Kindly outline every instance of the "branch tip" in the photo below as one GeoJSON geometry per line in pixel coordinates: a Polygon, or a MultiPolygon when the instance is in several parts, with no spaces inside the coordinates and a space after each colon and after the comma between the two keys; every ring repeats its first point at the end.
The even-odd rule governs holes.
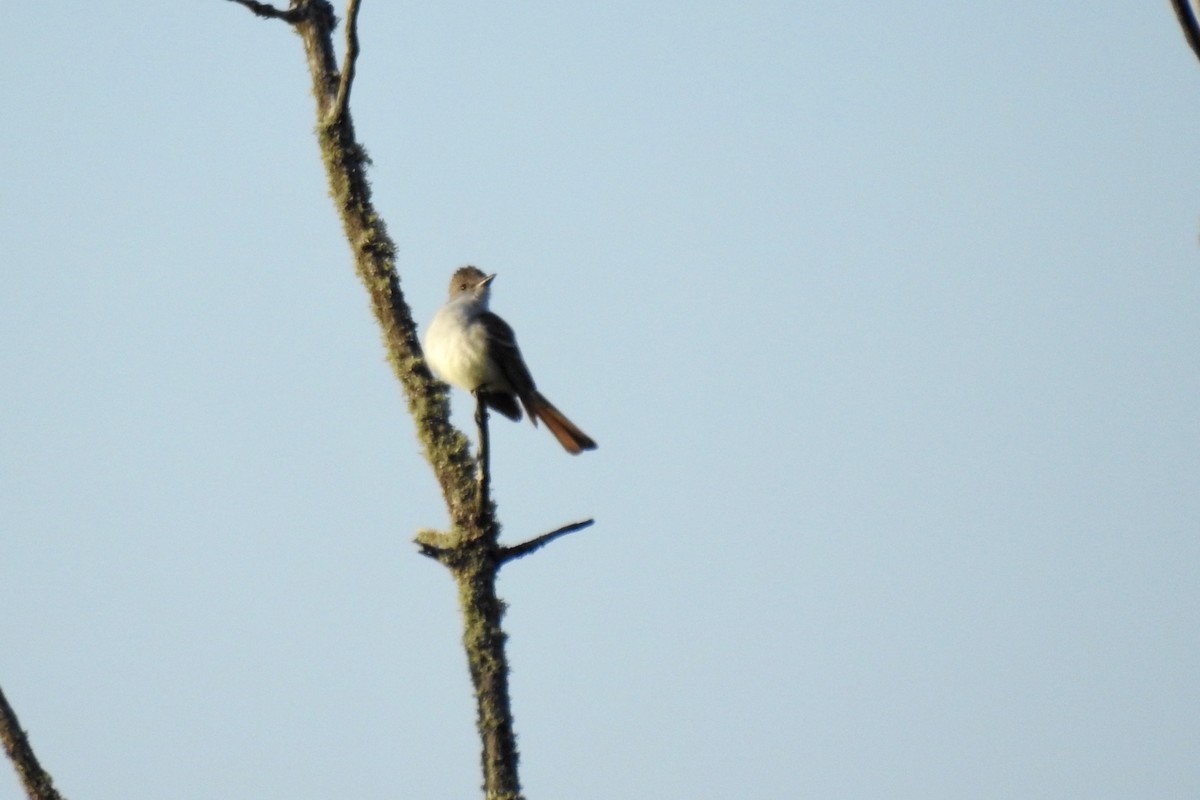
{"type": "Polygon", "coordinates": [[[1172,5],[1187,42],[1198,59],[1200,59],[1200,23],[1197,19],[1196,13],[1189,0],[1171,0],[1172,5]]]}
{"type": "Polygon", "coordinates": [[[303,18],[303,14],[298,8],[279,9],[268,3],[260,2],[256,0],[230,0],[245,7],[258,17],[268,19],[281,19],[290,24],[294,24],[303,18]]]}
{"type": "Polygon", "coordinates": [[[594,524],[594,519],[591,518],[569,524],[555,530],[519,544],[499,549],[498,555],[498,563],[503,564],[529,554],[543,547],[558,538],[588,528],[594,524]]]}

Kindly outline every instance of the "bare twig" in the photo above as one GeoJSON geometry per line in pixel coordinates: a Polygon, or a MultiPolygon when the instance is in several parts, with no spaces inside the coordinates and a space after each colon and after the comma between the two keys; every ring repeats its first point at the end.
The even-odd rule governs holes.
{"type": "Polygon", "coordinates": [[[508,547],[501,548],[498,555],[499,560],[501,564],[511,561],[529,554],[548,544],[552,541],[563,536],[589,527],[594,524],[594,519],[588,519],[572,523],[528,541],[508,547]]]}
{"type": "Polygon", "coordinates": [[[476,411],[475,418],[478,430],[479,439],[478,446],[478,460],[479,464],[477,498],[478,503],[477,512],[480,520],[484,520],[490,501],[490,441],[488,421],[488,411],[482,392],[476,392],[476,411]]]}
{"type": "Polygon", "coordinates": [[[444,548],[414,539],[418,545],[418,553],[426,557],[436,561],[443,562],[451,556],[452,551],[448,548],[444,548]]]}
{"type": "Polygon", "coordinates": [[[254,0],[231,0],[247,8],[257,16],[264,18],[280,19],[294,24],[301,19],[302,12],[295,7],[284,10],[276,8],[272,5],[254,0]]]}
{"type": "Polygon", "coordinates": [[[1189,0],[1171,0],[1173,8],[1188,43],[1196,57],[1200,60],[1200,22],[1198,22],[1195,10],[1189,0]]]}
{"type": "Polygon", "coordinates": [[[330,122],[347,113],[351,87],[355,76],[356,62],[360,51],[357,29],[357,21],[360,4],[360,0],[348,0],[345,25],[346,33],[346,47],[336,99],[330,114],[330,122]]]}
{"type": "Polygon", "coordinates": [[[12,761],[30,800],[62,800],[61,795],[54,789],[50,775],[44,771],[36,757],[25,733],[21,728],[16,715],[1,690],[0,693],[0,739],[8,756],[12,761]]]}

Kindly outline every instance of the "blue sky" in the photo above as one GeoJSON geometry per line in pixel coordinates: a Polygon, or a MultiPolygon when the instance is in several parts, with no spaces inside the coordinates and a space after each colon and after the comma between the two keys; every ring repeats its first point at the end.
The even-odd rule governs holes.
{"type": "MultiPolygon", "coordinates": [[[[1200,161],[1200,70],[1166,4],[880,6],[855,3],[386,4],[367,1],[352,112],[372,159],[376,202],[398,244],[403,288],[422,324],[434,314],[453,269],[468,262],[497,273],[492,306],[513,324],[541,389],[601,444],[599,451],[570,459],[544,430],[498,422],[494,430],[495,491],[509,542],[591,515],[597,524],[504,571],[514,708],[529,798],[1173,798],[1199,795],[1200,517],[1200,161]]],[[[7,10],[0,136],[0,338],[0,682],[64,795],[71,797],[472,797],[480,784],[472,703],[451,579],[411,545],[415,530],[446,523],[326,192],[300,40],[226,1],[80,9],[20,3],[7,10]]],[[[0,770],[0,799],[21,796],[12,770],[0,770]]],[[[457,419],[469,424],[469,403],[454,395],[457,419]]]]}

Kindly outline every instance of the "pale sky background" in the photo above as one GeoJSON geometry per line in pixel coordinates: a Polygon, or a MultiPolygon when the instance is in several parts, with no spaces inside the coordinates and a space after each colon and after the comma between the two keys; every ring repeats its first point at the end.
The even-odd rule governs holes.
{"type": "MultiPolygon", "coordinates": [[[[845,2],[366,3],[353,115],[372,158],[376,202],[399,246],[403,288],[423,324],[442,301],[450,272],[467,262],[498,273],[493,306],[514,325],[541,388],[601,444],[598,452],[571,459],[543,429],[496,423],[495,487],[508,542],[590,515],[598,524],[506,569],[502,578],[524,786],[530,800],[653,798],[1086,798],[1090,800],[1200,797],[1200,70],[1166,2],[889,4],[845,2]]],[[[0,292],[0,682],[61,791],[74,800],[350,797],[446,800],[479,796],[478,742],[452,579],[410,543],[417,529],[447,522],[326,192],[301,41],[286,28],[222,0],[167,3],[7,3],[0,59],[0,292]]],[[[0,800],[22,796],[5,764],[0,800]]],[[[470,422],[465,395],[454,394],[457,419],[470,422]]]]}

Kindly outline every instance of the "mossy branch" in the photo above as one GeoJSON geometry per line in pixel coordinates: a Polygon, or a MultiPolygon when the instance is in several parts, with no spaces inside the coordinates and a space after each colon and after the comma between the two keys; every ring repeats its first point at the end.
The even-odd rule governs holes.
{"type": "Polygon", "coordinates": [[[505,639],[501,624],[505,606],[495,592],[496,575],[502,563],[534,550],[569,530],[563,529],[515,548],[502,548],[498,543],[500,528],[489,490],[486,408],[478,406],[481,460],[472,459],[466,437],[450,424],[447,388],[432,377],[422,354],[413,317],[403,295],[395,265],[395,246],[373,206],[366,172],[370,159],[356,138],[349,105],[359,47],[357,19],[360,0],[348,0],[344,60],[339,68],[332,39],[338,21],[328,0],[292,0],[286,10],[253,0],[233,0],[261,17],[285,21],[302,37],[316,101],[317,134],[332,196],[354,256],[355,266],[381,330],[387,356],[405,394],[425,455],[433,469],[446,502],[451,524],[450,532],[421,531],[416,540],[422,552],[447,566],[457,583],[464,622],[464,643],[477,700],[478,727],[482,742],[483,787],[487,800],[520,800],[517,751],[509,700],[505,639]]]}

